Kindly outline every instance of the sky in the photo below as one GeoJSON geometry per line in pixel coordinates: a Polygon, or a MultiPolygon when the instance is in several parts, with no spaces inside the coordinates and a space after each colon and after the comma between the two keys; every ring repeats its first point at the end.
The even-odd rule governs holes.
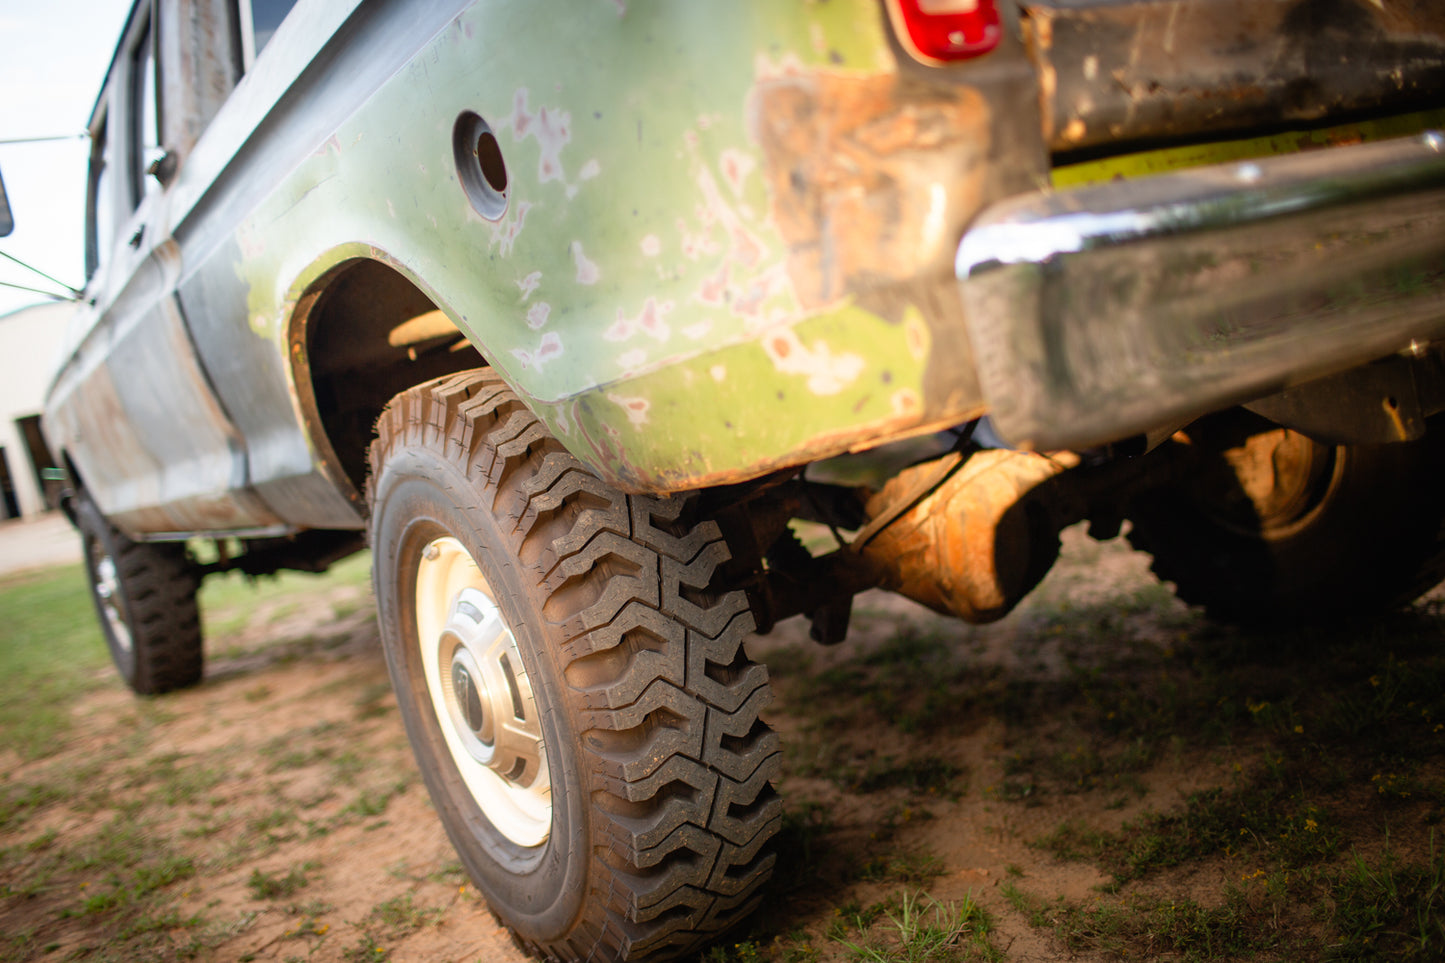
{"type": "MultiPolygon", "coordinates": [[[[16,222],[14,233],[0,240],[0,252],[18,258],[76,288],[84,281],[83,243],[85,182],[88,142],[82,135],[132,0],[0,0],[0,171],[16,222]],[[30,144],[2,143],[16,139],[73,135],[62,141],[30,144]]],[[[54,289],[47,281],[0,257],[0,281],[54,289]]],[[[27,305],[48,301],[42,296],[0,287],[0,316],[27,305]]]]}

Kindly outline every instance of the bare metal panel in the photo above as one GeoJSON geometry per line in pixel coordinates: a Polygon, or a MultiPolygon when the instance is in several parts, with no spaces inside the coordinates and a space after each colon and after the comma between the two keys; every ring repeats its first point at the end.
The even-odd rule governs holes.
{"type": "Polygon", "coordinates": [[[1365,115],[1406,112],[1445,104],[1445,5],[1427,0],[1036,0],[1024,3],[1028,36],[1040,70],[1047,140],[1055,152],[1141,141],[1156,142],[1297,125],[1317,126],[1365,115]]]}

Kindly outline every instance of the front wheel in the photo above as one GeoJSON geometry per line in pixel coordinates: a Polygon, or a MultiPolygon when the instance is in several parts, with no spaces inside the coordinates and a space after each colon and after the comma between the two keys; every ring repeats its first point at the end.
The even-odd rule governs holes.
{"type": "Polygon", "coordinates": [[[780,803],[767,782],[780,762],[777,738],[758,715],[771,696],[765,668],[748,660],[741,643],[754,627],[744,592],[715,585],[729,555],[716,523],[692,517],[693,501],[622,495],[599,481],[561,447],[497,376],[485,369],[428,382],[394,399],[381,419],[371,453],[371,536],[376,594],[386,656],[406,728],[431,796],[461,860],[497,915],[536,953],[566,960],[668,959],[693,949],[750,912],[774,863],[767,845],[781,823],[780,803]]]}
{"type": "Polygon", "coordinates": [[[130,540],[107,520],[87,495],[80,494],[76,507],[76,522],[81,538],[91,595],[110,654],[123,681],[137,694],[154,695],[194,685],[202,679],[203,651],[197,596],[201,577],[182,543],[144,543],[130,540]]]}

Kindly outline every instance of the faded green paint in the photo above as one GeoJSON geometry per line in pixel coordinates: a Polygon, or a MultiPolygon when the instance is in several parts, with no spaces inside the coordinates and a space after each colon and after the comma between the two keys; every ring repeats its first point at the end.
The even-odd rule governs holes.
{"type": "Polygon", "coordinates": [[[238,236],[251,328],[285,350],[290,312],[308,285],[334,265],[359,256],[382,256],[420,284],[574,451],[605,475],[625,484],[664,488],[750,474],[919,426],[922,410],[927,328],[874,315],[848,299],[805,310],[788,273],[787,245],[770,219],[764,156],[746,126],[758,80],[822,71],[876,76],[896,69],[877,0],[738,3],[720,18],[713,3],[650,2],[579,1],[549,24],[551,58],[513,38],[536,34],[534,5],[522,1],[479,5],[457,19],[295,169],[245,222],[238,236]],[[452,129],[457,115],[474,110],[495,129],[509,174],[509,204],[500,222],[487,222],[470,207],[454,172],[452,129]]]}
{"type": "Polygon", "coordinates": [[[739,343],[653,370],[614,388],[594,390],[569,401],[539,409],[556,435],[566,441],[585,437],[591,460],[605,465],[626,484],[641,488],[673,489],[680,485],[717,483],[729,480],[716,455],[719,450],[758,472],[787,465],[795,454],[840,451],[839,440],[817,430],[820,425],[842,432],[869,431],[880,435],[916,424],[920,411],[919,346],[926,343],[926,329],[915,311],[905,322],[915,339],[911,348],[900,327],[856,307],[847,306],[808,318],[791,328],[790,351],[818,352],[839,344],[868,345],[868,356],[845,351],[830,356],[846,377],[830,377],[828,373],[779,375],[777,363],[762,340],[739,343]],[[652,460],[641,464],[632,455],[639,449],[649,451],[652,460]]]}

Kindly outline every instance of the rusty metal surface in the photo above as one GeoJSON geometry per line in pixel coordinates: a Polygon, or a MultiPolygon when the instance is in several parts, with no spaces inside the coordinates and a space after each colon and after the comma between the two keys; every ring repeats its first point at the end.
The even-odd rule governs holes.
{"type": "Polygon", "coordinates": [[[161,117],[163,147],[182,163],[240,78],[239,47],[233,43],[232,0],[158,0],[156,6],[158,21],[158,54],[163,67],[160,73],[161,95],[165,108],[161,117]]]}
{"type": "Polygon", "coordinates": [[[142,533],[266,529],[276,526],[280,520],[245,486],[239,472],[238,439],[204,383],[173,306],[162,302],[161,310],[116,334],[105,359],[91,352],[60,386],[52,399],[45,429],[66,442],[66,452],[87,481],[92,495],[121,530],[138,535],[142,533]]]}
{"type": "Polygon", "coordinates": [[[1026,31],[1040,70],[1045,137],[1054,152],[1141,142],[1203,138],[1233,132],[1319,124],[1337,118],[1403,112],[1445,104],[1445,6],[1430,0],[1112,0],[1084,2],[1024,2],[1026,31]]]}
{"type": "MultiPolygon", "coordinates": [[[[179,261],[174,244],[124,246],[113,254],[105,276],[115,281],[96,306],[85,306],[77,313],[76,326],[88,330],[79,350],[66,365],[46,402],[46,435],[67,454],[85,480],[91,496],[117,527],[134,536],[147,533],[274,528],[280,521],[246,484],[239,434],[217,401],[199,362],[172,291],[179,261]]],[[[128,233],[145,224],[154,204],[147,201],[121,232],[128,233]]]]}
{"type": "Polygon", "coordinates": [[[927,483],[938,464],[927,463],[904,470],[868,501],[865,512],[872,518],[885,518],[899,509],[900,500],[907,508],[874,531],[864,528],[850,549],[881,586],[898,592],[935,610],[977,623],[993,621],[1007,614],[1048,570],[1058,552],[1057,527],[1053,511],[1042,501],[1030,501],[1032,493],[1079,463],[1077,456],[1065,452],[1050,456],[1005,450],[988,450],[969,454],[959,467],[921,497],[916,496],[920,477],[927,483]]]}
{"type": "Polygon", "coordinates": [[[761,146],[772,221],[786,245],[788,272],[799,301],[806,308],[821,308],[854,291],[909,281],[922,271],[946,269],[959,228],[981,205],[990,152],[991,107],[978,88],[905,86],[896,73],[856,74],[819,70],[762,81],[754,92],[754,132],[761,146]]]}

